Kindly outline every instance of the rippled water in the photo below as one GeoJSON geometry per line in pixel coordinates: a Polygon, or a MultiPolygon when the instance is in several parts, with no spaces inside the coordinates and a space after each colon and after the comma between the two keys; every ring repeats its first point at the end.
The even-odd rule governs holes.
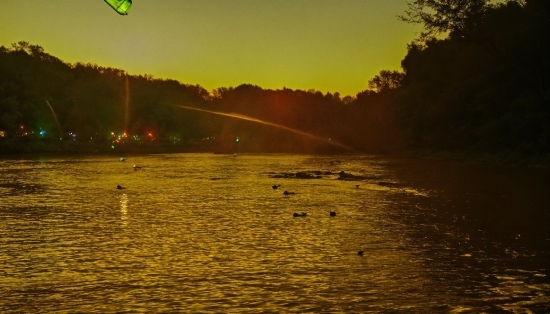
{"type": "Polygon", "coordinates": [[[483,174],[462,164],[436,165],[429,161],[392,160],[374,156],[232,155],[195,154],[129,156],[125,163],[112,156],[73,156],[0,160],[0,274],[0,313],[158,313],[162,312],[203,313],[247,312],[300,313],[434,312],[477,313],[481,312],[542,313],[550,310],[548,208],[548,181],[521,171],[510,170],[518,176],[507,186],[501,169],[484,169],[490,174],[483,174]],[[321,179],[273,178],[277,174],[321,170],[321,179]],[[341,170],[364,177],[359,181],[336,180],[341,170]],[[293,217],[293,212],[308,212],[306,217],[293,217]],[[281,194],[285,190],[297,193],[287,196],[281,194]],[[485,185],[480,178],[495,180],[485,185]],[[329,217],[329,211],[337,211],[336,217],[329,217]],[[282,185],[278,190],[271,189],[274,184],[282,185]],[[126,188],[117,191],[117,183],[126,188]],[[143,167],[134,171],[133,164],[143,167]]]}

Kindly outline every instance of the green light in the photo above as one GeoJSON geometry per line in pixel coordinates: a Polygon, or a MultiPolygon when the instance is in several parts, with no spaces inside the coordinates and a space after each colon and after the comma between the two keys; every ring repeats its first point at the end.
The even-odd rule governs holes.
{"type": "Polygon", "coordinates": [[[127,15],[130,8],[132,4],[132,0],[103,0],[108,4],[116,11],[121,15],[127,15]]]}
{"type": "Polygon", "coordinates": [[[114,149],[114,146],[111,146],[112,149],[114,149]]]}

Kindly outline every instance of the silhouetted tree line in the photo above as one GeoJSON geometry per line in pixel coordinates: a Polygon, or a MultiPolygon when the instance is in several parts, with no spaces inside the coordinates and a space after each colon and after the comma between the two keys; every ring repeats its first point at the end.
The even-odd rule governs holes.
{"type": "Polygon", "coordinates": [[[401,64],[405,75],[393,99],[395,112],[408,146],[415,149],[423,149],[498,154],[506,154],[519,158],[531,156],[548,156],[550,152],[550,121],[549,109],[550,67],[548,55],[550,36],[550,1],[541,0],[509,1],[496,5],[489,5],[483,0],[460,1],[454,0],[424,1],[419,0],[409,3],[408,15],[401,19],[424,24],[424,30],[417,41],[409,45],[408,53],[401,64]],[[447,31],[448,37],[439,41],[435,36],[447,31]]]}
{"type": "Polygon", "coordinates": [[[197,85],[188,85],[172,80],[157,79],[148,75],[129,75],[123,70],[82,63],[68,64],[44,52],[42,47],[23,42],[0,48],[0,129],[17,135],[22,124],[27,128],[43,128],[51,134],[56,132],[55,122],[45,100],[49,101],[58,116],[63,132],[72,132],[87,137],[125,131],[131,134],[146,134],[151,132],[160,139],[178,138],[191,139],[207,138],[219,143],[230,143],[221,149],[264,151],[319,151],[328,151],[326,140],[336,141],[362,151],[376,153],[409,150],[501,154],[524,158],[534,156],[548,158],[550,138],[549,107],[549,41],[550,1],[541,0],[509,1],[491,6],[487,0],[416,0],[408,2],[409,10],[397,18],[407,22],[423,24],[423,29],[416,40],[410,43],[400,71],[383,70],[368,82],[368,88],[353,97],[310,90],[271,90],[248,84],[232,87],[222,87],[209,92],[197,85]],[[240,114],[318,136],[317,140],[265,124],[183,109],[176,105],[190,106],[220,112],[240,114]],[[126,94],[126,83],[129,88],[129,99],[126,94]],[[238,136],[240,143],[233,141],[238,136]]]}
{"type": "Polygon", "coordinates": [[[359,93],[348,108],[342,121],[351,121],[347,131],[361,134],[358,130],[375,133],[374,138],[354,139],[352,135],[347,138],[347,142],[358,142],[377,149],[395,151],[401,148],[409,150],[479,155],[489,154],[517,161],[536,160],[548,163],[550,154],[550,67],[548,55],[550,48],[550,1],[542,0],[509,1],[493,5],[484,0],[417,0],[408,2],[409,10],[399,17],[403,21],[423,24],[423,29],[418,38],[408,45],[408,53],[402,61],[402,71],[382,71],[369,82],[369,89],[359,93]]]}
{"type": "Polygon", "coordinates": [[[339,94],[323,93],[314,90],[304,91],[284,88],[280,90],[267,90],[257,86],[248,84],[244,84],[233,88],[219,88],[214,90],[211,105],[213,110],[218,111],[236,113],[252,117],[274,124],[290,128],[317,136],[319,140],[276,128],[276,127],[236,120],[228,120],[224,118],[220,123],[220,134],[231,134],[238,135],[248,143],[255,146],[257,150],[275,152],[279,150],[288,151],[315,151],[315,147],[327,145],[322,144],[322,140],[333,139],[337,142],[341,123],[338,118],[338,113],[342,108],[342,100],[339,94]]]}
{"type": "MultiPolygon", "coordinates": [[[[343,103],[338,94],[323,94],[317,91],[265,90],[259,87],[245,84],[234,88],[219,88],[210,93],[200,86],[182,84],[176,80],[157,79],[149,75],[130,75],[123,70],[82,63],[68,64],[46,53],[42,47],[24,42],[18,42],[8,48],[0,46],[0,130],[5,132],[6,137],[22,140],[38,139],[56,141],[60,138],[85,142],[111,143],[114,137],[126,133],[130,136],[136,135],[145,141],[153,138],[158,141],[215,139],[214,142],[226,141],[232,143],[238,135],[243,143],[240,148],[258,151],[307,151],[308,144],[313,139],[271,126],[184,109],[177,106],[186,106],[218,111],[244,114],[276,124],[315,134],[320,139],[327,139],[338,130],[336,114],[343,103]]],[[[238,148],[228,144],[228,149],[238,148]]]]}
{"type": "Polygon", "coordinates": [[[8,137],[39,137],[39,130],[45,131],[44,138],[53,138],[66,137],[71,133],[76,134],[78,140],[106,140],[112,132],[120,134],[125,131],[131,134],[145,135],[151,133],[157,138],[167,138],[173,135],[190,138],[202,136],[202,130],[198,126],[199,120],[194,113],[175,109],[172,104],[195,106],[205,105],[209,93],[198,85],[185,85],[173,80],[156,79],[148,75],[129,75],[123,70],[84,63],[68,64],[46,53],[42,47],[24,42],[19,42],[8,48],[0,46],[0,130],[5,132],[8,137]],[[46,101],[50,104],[60,124],[58,128],[53,114],[46,101]]]}

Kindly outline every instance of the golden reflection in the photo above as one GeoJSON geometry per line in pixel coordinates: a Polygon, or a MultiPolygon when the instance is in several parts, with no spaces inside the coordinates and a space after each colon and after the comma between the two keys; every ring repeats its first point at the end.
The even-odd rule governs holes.
{"type": "MultiPolygon", "coordinates": [[[[544,307],[548,302],[548,281],[545,239],[527,229],[513,229],[507,220],[490,225],[482,221],[470,223],[472,212],[482,211],[498,197],[519,187],[513,184],[485,191],[489,185],[484,183],[477,189],[454,189],[453,177],[438,168],[432,169],[433,161],[420,161],[411,168],[411,162],[351,155],[342,157],[343,163],[330,165],[335,156],[270,155],[248,154],[237,161],[210,154],[149,155],[139,164],[155,165],[150,174],[133,172],[131,164],[123,166],[111,156],[99,156],[81,162],[81,155],[48,160],[48,166],[38,169],[29,161],[1,169],[0,188],[14,190],[1,196],[0,207],[0,274],[1,312],[34,313],[38,305],[43,312],[113,312],[127,308],[135,312],[372,312],[481,312],[485,309],[526,312],[544,307]],[[307,169],[320,169],[338,173],[342,167],[375,179],[347,183],[329,176],[314,180],[274,179],[268,174],[307,169]],[[82,183],[68,183],[92,188],[67,190],[67,179],[81,176],[87,174],[82,183]],[[385,162],[401,169],[394,177],[392,170],[374,169],[385,162]],[[466,196],[472,211],[451,211],[452,207],[462,206],[466,196]],[[132,225],[129,220],[129,194],[132,190],[132,225]],[[427,198],[417,197],[412,191],[426,191],[427,198]],[[378,182],[400,182],[394,186],[380,186],[378,182]],[[133,188],[115,190],[116,182],[133,188]],[[479,192],[489,194],[473,205],[479,192]],[[298,192],[288,198],[282,194],[283,190],[298,192]],[[412,185],[403,182],[429,180],[433,181],[412,185]],[[100,303],[107,297],[121,302],[100,303]],[[296,213],[307,212],[306,217],[292,217],[296,213]],[[449,183],[444,189],[428,188],[449,183]],[[17,179],[13,186],[4,180],[17,179]],[[28,183],[41,187],[29,190],[28,183]],[[429,179],[421,177],[429,169],[429,179]],[[454,215],[461,223],[451,223],[454,215]],[[222,176],[225,180],[209,180],[222,176]],[[505,222],[507,231],[500,231],[505,222]]],[[[543,189],[520,179],[525,188],[509,211],[529,196],[529,206],[544,206],[543,189]]],[[[461,179],[469,166],[460,163],[451,173],[461,179]]],[[[484,182],[500,182],[501,172],[484,182]]],[[[506,208],[503,200],[497,207],[506,208]]]]}
{"type": "Polygon", "coordinates": [[[128,199],[127,194],[122,194],[121,197],[120,201],[121,211],[121,219],[126,225],[127,215],[127,209],[128,199]]]}

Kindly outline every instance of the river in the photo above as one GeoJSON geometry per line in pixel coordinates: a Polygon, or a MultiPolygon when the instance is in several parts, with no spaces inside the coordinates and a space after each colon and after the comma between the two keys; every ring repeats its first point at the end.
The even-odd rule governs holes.
{"type": "Polygon", "coordinates": [[[550,312],[550,176],[547,170],[502,166],[363,155],[159,154],[127,156],[126,162],[119,161],[119,156],[93,155],[2,157],[0,161],[0,265],[0,313],[411,313],[541,313],[550,312]],[[345,171],[348,180],[338,180],[340,171],[345,171]],[[293,213],[307,212],[305,217],[293,217],[293,213]],[[302,180],[293,174],[304,172],[302,180]]]}

